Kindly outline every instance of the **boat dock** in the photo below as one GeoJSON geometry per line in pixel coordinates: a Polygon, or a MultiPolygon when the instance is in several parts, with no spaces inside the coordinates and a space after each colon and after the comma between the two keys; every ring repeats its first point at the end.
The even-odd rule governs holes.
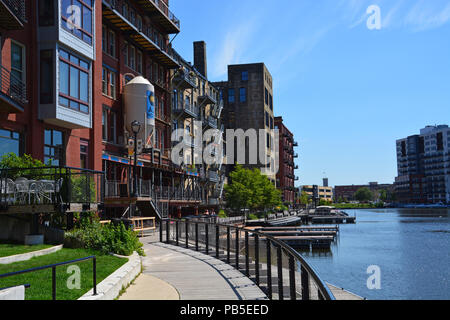
{"type": "Polygon", "coordinates": [[[339,215],[328,216],[316,215],[310,215],[308,218],[311,223],[314,224],[352,224],[356,223],[356,217],[347,216],[339,215]]]}

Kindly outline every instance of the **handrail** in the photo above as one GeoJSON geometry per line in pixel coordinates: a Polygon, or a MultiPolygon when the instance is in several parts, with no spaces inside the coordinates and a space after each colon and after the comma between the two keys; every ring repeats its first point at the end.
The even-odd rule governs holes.
{"type": "Polygon", "coordinates": [[[52,268],[52,299],[56,301],[56,267],[72,264],[79,262],[83,262],[89,260],[93,260],[93,296],[97,296],[97,286],[96,263],[96,255],[69,261],[53,264],[24,270],[12,272],[4,274],[0,274],[0,279],[18,275],[39,271],[48,269],[52,268]]]}
{"type": "Polygon", "coordinates": [[[296,300],[295,275],[295,260],[300,261],[301,269],[302,295],[302,299],[306,300],[310,300],[309,285],[309,277],[310,275],[317,286],[319,299],[331,300],[335,300],[333,293],[318,275],[316,271],[306,261],[300,254],[287,244],[267,234],[256,231],[234,226],[208,222],[189,220],[191,221],[167,219],[162,221],[160,225],[160,241],[163,242],[163,231],[165,223],[166,238],[166,242],[170,243],[171,224],[175,231],[176,240],[175,243],[178,247],[180,244],[179,226],[180,222],[185,224],[185,245],[189,249],[189,234],[188,229],[189,225],[195,225],[195,250],[199,251],[199,225],[203,225],[206,234],[205,239],[206,253],[209,254],[209,249],[213,244],[208,243],[211,235],[208,230],[216,230],[216,257],[219,257],[220,246],[218,237],[220,228],[225,228],[227,231],[227,263],[231,265],[230,261],[231,243],[230,235],[232,230],[236,232],[236,255],[235,259],[236,267],[239,271],[239,264],[241,259],[239,251],[239,235],[241,232],[245,234],[245,246],[246,273],[249,277],[249,235],[252,234],[255,238],[255,248],[256,284],[263,289],[260,282],[259,271],[259,239],[267,239],[267,262],[268,272],[267,281],[268,297],[272,300],[272,274],[270,270],[272,262],[271,261],[270,245],[277,247],[277,260],[279,299],[284,299],[283,292],[283,277],[279,275],[282,274],[282,251],[289,255],[289,280],[290,296],[292,300],[296,300]]]}
{"type": "Polygon", "coordinates": [[[0,92],[6,95],[17,102],[22,106],[27,103],[26,94],[26,86],[21,79],[18,78],[8,70],[0,64],[0,92]]]}
{"type": "Polygon", "coordinates": [[[3,0],[5,3],[14,14],[24,23],[28,22],[27,21],[26,18],[26,14],[25,1],[23,0],[3,0]]]}

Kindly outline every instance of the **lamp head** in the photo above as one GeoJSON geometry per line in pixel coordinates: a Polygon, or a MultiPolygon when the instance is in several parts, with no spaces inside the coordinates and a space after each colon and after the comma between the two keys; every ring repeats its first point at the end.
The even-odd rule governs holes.
{"type": "Polygon", "coordinates": [[[141,128],[141,126],[140,122],[139,122],[135,120],[135,121],[132,122],[131,125],[133,133],[136,135],[140,132],[141,128]]]}

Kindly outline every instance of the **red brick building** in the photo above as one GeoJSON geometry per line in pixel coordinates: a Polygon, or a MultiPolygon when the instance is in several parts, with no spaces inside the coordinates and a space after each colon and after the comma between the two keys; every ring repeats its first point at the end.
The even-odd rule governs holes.
{"type": "MultiPolygon", "coordinates": [[[[151,150],[138,157],[138,179],[167,202],[160,203],[164,216],[196,213],[201,201],[200,176],[184,167],[173,165],[170,159],[172,123],[172,80],[180,68],[180,58],[171,48],[170,35],[180,33],[180,22],[170,10],[168,0],[54,0],[25,1],[21,0],[2,0],[0,4],[0,43],[1,53],[0,66],[1,72],[0,89],[0,156],[10,152],[21,155],[26,153],[47,163],[52,160],[52,165],[91,169],[106,172],[106,193],[118,197],[130,180],[133,162],[126,147],[129,139],[134,137],[129,122],[136,120],[146,127],[147,118],[127,119],[123,96],[124,88],[130,80],[138,76],[153,86],[154,125],[151,137],[146,146],[151,150]],[[170,201],[175,193],[185,200],[187,192],[191,195],[188,201],[170,201]]],[[[107,202],[109,214],[121,217],[129,202],[107,202]]]]}
{"type": "Polygon", "coordinates": [[[298,143],[294,141],[294,136],[283,123],[282,117],[275,117],[274,121],[275,123],[275,129],[279,129],[279,170],[276,176],[277,182],[277,187],[282,193],[282,198],[285,203],[296,204],[296,196],[295,181],[300,180],[295,175],[294,169],[298,169],[293,160],[299,156],[294,151],[294,147],[298,147],[298,143]]]}

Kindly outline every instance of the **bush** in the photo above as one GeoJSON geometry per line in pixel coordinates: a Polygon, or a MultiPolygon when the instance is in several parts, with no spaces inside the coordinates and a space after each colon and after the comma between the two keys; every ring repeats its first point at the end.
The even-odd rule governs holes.
{"type": "Polygon", "coordinates": [[[110,224],[103,226],[97,221],[89,221],[89,219],[81,219],[77,228],[70,232],[67,232],[65,236],[65,246],[71,248],[81,248],[97,250],[105,254],[114,253],[119,255],[130,256],[135,251],[137,251],[139,255],[143,256],[144,252],[142,248],[142,244],[137,237],[137,233],[125,227],[123,223],[117,224],[119,225],[110,224]]]}
{"type": "Polygon", "coordinates": [[[255,214],[249,214],[248,217],[249,220],[258,220],[259,219],[257,215],[255,214]]]}
{"type": "Polygon", "coordinates": [[[228,217],[225,211],[224,210],[220,210],[218,214],[218,217],[221,218],[226,218],[228,217]]]}

